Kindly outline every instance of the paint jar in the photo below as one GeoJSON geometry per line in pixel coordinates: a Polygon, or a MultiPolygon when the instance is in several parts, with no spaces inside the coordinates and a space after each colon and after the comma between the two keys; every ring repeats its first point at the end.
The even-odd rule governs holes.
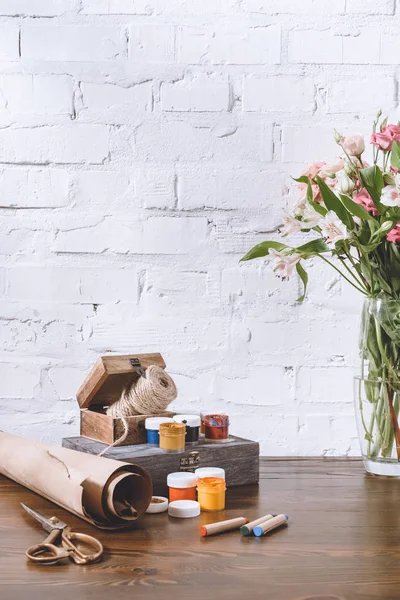
{"type": "Polygon", "coordinates": [[[159,446],[160,439],[159,436],[159,429],[161,424],[168,422],[174,422],[172,418],[164,417],[150,417],[145,419],[146,438],[148,444],[159,446]]]}
{"type": "Polygon", "coordinates": [[[217,467],[200,467],[202,468],[197,468],[194,473],[199,479],[202,478],[211,477],[225,479],[225,473],[224,469],[217,467]]]}
{"type": "Polygon", "coordinates": [[[200,435],[204,436],[205,434],[205,424],[204,420],[207,415],[216,414],[225,414],[218,409],[220,408],[215,407],[214,408],[208,409],[202,409],[200,412],[201,423],[200,428],[200,435]]]}
{"type": "Polygon", "coordinates": [[[173,421],[171,422],[165,422],[160,424],[159,434],[160,436],[160,448],[165,450],[169,452],[182,452],[185,448],[185,440],[186,428],[184,423],[177,423],[173,421]]]}
{"type": "Polygon", "coordinates": [[[186,444],[198,444],[200,427],[200,416],[196,415],[184,414],[174,415],[173,420],[176,422],[184,423],[186,427],[186,436],[185,440],[186,444]]]}
{"type": "Polygon", "coordinates": [[[224,479],[213,477],[205,477],[198,480],[197,488],[198,494],[198,501],[203,511],[214,511],[223,510],[225,507],[225,496],[226,484],[224,479]]]}
{"type": "Polygon", "coordinates": [[[205,435],[206,442],[221,443],[229,441],[229,417],[224,414],[209,414],[204,417],[205,435]]]}
{"type": "Polygon", "coordinates": [[[198,478],[194,473],[186,472],[177,472],[167,475],[167,484],[169,488],[169,501],[172,502],[178,500],[196,500],[196,489],[198,478]]]}

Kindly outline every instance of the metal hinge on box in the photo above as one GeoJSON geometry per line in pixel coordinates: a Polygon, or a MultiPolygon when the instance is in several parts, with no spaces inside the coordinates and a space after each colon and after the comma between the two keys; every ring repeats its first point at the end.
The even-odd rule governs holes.
{"type": "Polygon", "coordinates": [[[139,359],[135,358],[130,358],[130,362],[132,366],[135,370],[138,375],[143,377],[145,378],[146,376],[145,371],[141,365],[139,359]]]}

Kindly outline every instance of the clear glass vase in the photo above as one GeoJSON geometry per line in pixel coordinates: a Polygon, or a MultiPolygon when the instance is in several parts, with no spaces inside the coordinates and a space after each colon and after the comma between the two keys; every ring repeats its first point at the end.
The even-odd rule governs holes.
{"type": "Polygon", "coordinates": [[[366,300],[363,307],[360,338],[361,375],[355,378],[355,407],[361,450],[366,470],[372,474],[400,477],[400,431],[399,420],[400,398],[400,301],[385,296],[366,300]]]}

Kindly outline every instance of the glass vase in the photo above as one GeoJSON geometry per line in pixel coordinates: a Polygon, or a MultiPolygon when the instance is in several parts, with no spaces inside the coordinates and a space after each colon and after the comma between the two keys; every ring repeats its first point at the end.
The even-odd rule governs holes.
{"type": "Polygon", "coordinates": [[[363,460],[367,472],[377,475],[400,477],[400,431],[399,420],[400,398],[400,301],[384,296],[365,300],[363,308],[359,346],[360,346],[361,374],[355,378],[355,406],[359,438],[363,460]]]}

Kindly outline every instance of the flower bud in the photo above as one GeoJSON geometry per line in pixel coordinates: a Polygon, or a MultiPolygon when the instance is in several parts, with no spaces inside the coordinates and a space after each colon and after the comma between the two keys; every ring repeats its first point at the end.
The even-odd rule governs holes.
{"type": "Polygon", "coordinates": [[[345,173],[350,177],[357,177],[358,173],[355,165],[353,161],[346,157],[344,157],[343,160],[345,173]]]}
{"type": "Polygon", "coordinates": [[[396,180],[394,174],[391,172],[386,172],[383,174],[384,182],[388,185],[394,185],[396,184],[396,180]]]}
{"type": "Polygon", "coordinates": [[[355,184],[353,180],[344,172],[342,172],[337,175],[337,183],[339,192],[345,194],[351,194],[355,188],[355,184]]]}
{"type": "Polygon", "coordinates": [[[341,145],[344,139],[342,135],[335,129],[334,130],[334,138],[337,144],[341,145]]]}
{"type": "Polygon", "coordinates": [[[394,225],[393,221],[389,220],[387,221],[385,221],[381,226],[378,231],[383,233],[392,229],[394,225]]]}

